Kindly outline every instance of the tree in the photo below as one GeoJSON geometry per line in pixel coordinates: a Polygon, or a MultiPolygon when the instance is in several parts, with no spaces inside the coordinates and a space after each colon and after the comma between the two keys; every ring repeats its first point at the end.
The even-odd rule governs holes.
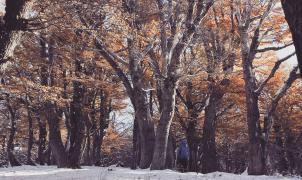
{"type": "Polygon", "coordinates": [[[301,0],[281,0],[281,1],[285,16],[285,18],[289,26],[290,32],[291,30],[292,37],[296,51],[300,71],[302,71],[302,43],[301,45],[302,39],[302,35],[301,31],[302,27],[302,9],[301,0]]]}
{"type": "Polygon", "coordinates": [[[33,4],[33,1],[23,0],[6,0],[5,13],[4,17],[3,18],[3,23],[1,20],[0,25],[0,63],[2,64],[8,61],[12,57],[16,44],[20,39],[21,35],[21,32],[26,30],[27,28],[28,21],[25,17],[25,15],[31,8],[33,4]]]}

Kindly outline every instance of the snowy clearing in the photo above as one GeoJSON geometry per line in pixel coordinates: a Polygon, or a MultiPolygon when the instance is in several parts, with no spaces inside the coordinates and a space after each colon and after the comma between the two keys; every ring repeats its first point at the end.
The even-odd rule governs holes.
{"type": "Polygon", "coordinates": [[[169,170],[160,171],[138,170],[131,170],[126,168],[108,167],[104,168],[96,167],[83,167],[83,169],[74,170],[70,169],[59,169],[53,166],[40,166],[36,167],[28,166],[21,166],[23,167],[5,168],[0,168],[0,179],[3,180],[55,180],[63,179],[70,180],[82,180],[86,179],[91,180],[277,180],[291,180],[302,179],[298,177],[290,177],[274,176],[270,177],[266,176],[257,176],[237,175],[225,173],[218,172],[205,175],[204,174],[188,173],[182,173],[176,172],[169,170]]]}

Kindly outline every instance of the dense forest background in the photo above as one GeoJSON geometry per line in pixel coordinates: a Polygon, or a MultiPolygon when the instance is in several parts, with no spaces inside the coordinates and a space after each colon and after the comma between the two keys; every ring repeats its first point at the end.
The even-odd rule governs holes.
{"type": "Polygon", "coordinates": [[[83,165],[108,166],[114,164],[133,168],[148,168],[152,170],[175,169],[175,150],[181,140],[186,139],[188,144],[190,153],[187,171],[207,173],[217,171],[240,173],[246,170],[252,175],[272,174],[277,173],[302,175],[302,104],[300,72],[302,59],[302,2],[298,0],[142,0],[68,0],[7,0],[2,2],[5,9],[0,15],[0,81],[0,166],[39,165],[55,165],[59,167],[78,168],[83,165]],[[288,47],[295,47],[295,51],[290,52],[288,47]]]}

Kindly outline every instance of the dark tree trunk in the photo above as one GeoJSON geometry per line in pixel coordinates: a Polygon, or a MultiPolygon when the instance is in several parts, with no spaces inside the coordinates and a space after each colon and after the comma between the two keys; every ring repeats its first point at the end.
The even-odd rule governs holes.
{"type": "Polygon", "coordinates": [[[38,154],[37,161],[40,165],[44,165],[46,160],[45,154],[46,146],[46,138],[47,134],[46,125],[44,121],[44,120],[41,119],[39,115],[38,114],[37,118],[39,130],[38,148],[38,154]]]}
{"type": "Polygon", "coordinates": [[[203,146],[203,154],[201,158],[202,170],[201,168],[202,173],[209,173],[214,172],[218,170],[218,164],[216,146],[215,136],[216,128],[216,110],[217,100],[215,96],[215,94],[211,94],[209,99],[209,103],[205,108],[205,117],[203,131],[203,142],[202,140],[203,146]]]}
{"type": "Polygon", "coordinates": [[[216,139],[215,141],[216,133],[216,122],[218,111],[218,107],[224,95],[224,91],[226,87],[227,88],[229,84],[227,79],[223,79],[220,83],[219,85],[215,85],[214,82],[210,86],[210,96],[208,100],[208,103],[205,108],[205,118],[203,130],[203,154],[201,158],[202,169],[202,173],[209,173],[214,172],[219,170],[219,168],[216,147],[216,139]]]}
{"type": "Polygon", "coordinates": [[[85,120],[86,134],[86,140],[84,150],[85,150],[84,155],[84,165],[86,165],[90,166],[91,164],[91,135],[90,137],[91,131],[92,123],[90,122],[88,114],[86,112],[85,116],[85,120]]]}
{"type": "Polygon", "coordinates": [[[292,37],[296,51],[300,72],[302,72],[302,1],[300,0],[281,0],[282,6],[285,14],[285,18],[288,23],[292,36],[292,37]]]}
{"type": "Polygon", "coordinates": [[[6,12],[3,18],[4,22],[2,24],[0,21],[0,64],[2,64],[9,60],[12,57],[14,49],[21,36],[20,32],[26,30],[26,21],[24,18],[25,13],[29,10],[32,4],[32,1],[22,0],[6,0],[6,6],[5,10],[6,12]]]}
{"type": "Polygon", "coordinates": [[[150,111],[147,93],[141,89],[138,89],[134,88],[134,92],[135,96],[134,95],[135,107],[135,118],[138,122],[138,131],[140,138],[139,137],[140,153],[140,157],[139,166],[142,170],[143,169],[149,168],[152,160],[154,143],[155,139],[153,138],[155,137],[154,126],[150,111]]]}
{"type": "Polygon", "coordinates": [[[53,104],[49,102],[48,102],[46,103],[45,104],[45,110],[47,115],[47,119],[49,127],[49,147],[56,161],[58,167],[61,168],[68,167],[68,159],[67,154],[65,151],[65,150],[61,137],[61,135],[59,123],[59,114],[56,109],[56,106],[53,104]]]}
{"type": "Polygon", "coordinates": [[[281,125],[280,125],[276,123],[275,124],[273,127],[275,132],[275,141],[272,148],[271,148],[275,153],[275,157],[271,157],[274,159],[273,165],[274,165],[273,169],[279,173],[284,174],[288,171],[288,161],[287,163],[284,147],[284,143],[282,138],[281,125]]]}
{"type": "Polygon", "coordinates": [[[162,107],[161,111],[161,115],[158,126],[157,127],[154,152],[151,168],[153,170],[161,170],[165,168],[166,158],[168,139],[171,124],[174,116],[175,104],[176,86],[177,88],[176,82],[172,79],[168,78],[164,80],[161,90],[161,102],[162,107]]]}
{"type": "Polygon", "coordinates": [[[21,166],[21,165],[17,159],[16,160],[14,153],[13,155],[14,147],[14,141],[16,130],[16,113],[13,109],[9,103],[10,102],[6,102],[8,103],[7,105],[10,115],[10,131],[8,140],[7,145],[7,154],[9,162],[11,166],[21,166]]]}
{"type": "Polygon", "coordinates": [[[197,166],[198,161],[197,157],[199,140],[197,133],[197,119],[198,115],[194,113],[191,113],[189,121],[187,127],[187,133],[186,131],[188,145],[189,147],[189,165],[188,170],[192,172],[198,172],[198,164],[197,166]]]}
{"type": "MultiPolygon", "coordinates": [[[[84,120],[82,109],[83,109],[83,100],[85,92],[84,87],[82,83],[78,81],[74,81],[73,84],[73,101],[72,99],[70,110],[71,108],[70,125],[70,136],[69,140],[68,153],[69,167],[72,168],[80,168],[80,160],[81,154],[82,144],[84,137],[84,129],[85,125],[84,120]]],[[[81,70],[82,69],[80,60],[76,59],[75,65],[75,69],[76,75],[79,79],[80,76],[81,70]]]]}
{"type": "Polygon", "coordinates": [[[249,144],[248,167],[248,175],[263,175],[265,172],[265,162],[263,145],[262,134],[260,123],[260,114],[259,110],[258,101],[259,95],[255,92],[257,88],[255,80],[256,80],[255,75],[253,69],[253,61],[255,56],[255,52],[251,52],[250,49],[248,40],[249,35],[248,34],[247,29],[240,29],[241,45],[241,51],[243,71],[244,75],[245,87],[246,105],[248,130],[249,140],[249,144]]]}
{"type": "Polygon", "coordinates": [[[285,149],[286,157],[288,161],[289,170],[288,168],[290,174],[293,174],[295,171],[297,167],[296,161],[295,148],[296,150],[295,137],[294,135],[290,129],[286,128],[285,131],[285,149]]]}
{"type": "Polygon", "coordinates": [[[138,148],[139,150],[138,145],[139,145],[138,142],[139,142],[138,137],[138,123],[136,118],[134,119],[133,132],[133,137],[132,152],[132,162],[131,169],[137,169],[138,161],[139,163],[138,158],[138,148]]]}
{"type": "Polygon", "coordinates": [[[132,39],[128,39],[129,51],[129,67],[133,84],[132,93],[130,96],[133,106],[134,104],[135,118],[138,123],[139,135],[140,155],[139,168],[144,169],[149,168],[152,161],[154,146],[155,138],[154,123],[151,116],[151,109],[150,98],[148,98],[148,93],[145,89],[144,71],[140,61],[139,56],[135,48],[135,43],[132,39]]]}
{"type": "Polygon", "coordinates": [[[108,128],[109,124],[109,116],[112,110],[111,105],[111,103],[107,94],[102,90],[101,89],[100,96],[101,103],[100,106],[100,111],[99,124],[99,128],[97,140],[96,147],[96,160],[95,165],[100,166],[101,164],[101,147],[103,143],[103,140],[105,136],[105,130],[108,128]]]}
{"type": "Polygon", "coordinates": [[[31,111],[28,104],[27,105],[28,125],[28,143],[27,156],[27,160],[26,164],[29,165],[35,165],[35,164],[32,160],[31,155],[32,157],[32,150],[34,137],[33,136],[33,122],[32,118],[31,111]]]}

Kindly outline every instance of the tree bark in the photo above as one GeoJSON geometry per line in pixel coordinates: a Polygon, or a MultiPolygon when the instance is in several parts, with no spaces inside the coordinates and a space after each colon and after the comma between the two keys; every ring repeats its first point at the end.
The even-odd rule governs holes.
{"type": "Polygon", "coordinates": [[[205,108],[205,117],[203,131],[202,144],[203,142],[203,154],[201,158],[202,170],[201,168],[202,173],[209,173],[214,172],[218,170],[218,163],[216,147],[215,134],[216,136],[216,109],[218,98],[217,100],[214,93],[210,95],[210,96],[208,104],[205,108]]]}
{"type": "MultiPolygon", "coordinates": [[[[70,122],[70,132],[69,145],[67,150],[68,154],[69,167],[72,168],[80,168],[80,160],[81,154],[82,144],[84,137],[84,128],[85,126],[83,114],[82,109],[83,111],[83,100],[85,92],[85,90],[84,85],[80,82],[76,80],[73,83],[73,97],[70,107],[71,111],[70,122]]],[[[75,65],[75,69],[76,75],[79,79],[80,76],[81,70],[81,63],[79,59],[76,59],[75,65]]]]}
{"type": "Polygon", "coordinates": [[[162,107],[161,115],[158,126],[157,127],[155,143],[154,153],[152,161],[151,170],[160,170],[165,169],[166,158],[168,139],[171,124],[174,116],[175,104],[176,89],[177,85],[175,84],[178,82],[172,79],[166,78],[163,83],[161,90],[161,95],[162,107]]]}
{"type": "Polygon", "coordinates": [[[16,158],[13,152],[14,150],[14,141],[16,130],[16,113],[13,109],[9,103],[9,99],[8,98],[7,107],[8,108],[10,115],[10,131],[8,140],[7,145],[7,154],[9,162],[11,166],[22,166],[16,158]]]}
{"type": "Polygon", "coordinates": [[[302,1],[300,0],[281,0],[282,6],[285,14],[285,18],[288,23],[292,36],[292,37],[296,51],[300,72],[302,72],[302,3],[301,5],[302,1]]]}
{"type": "Polygon", "coordinates": [[[31,111],[28,102],[27,105],[27,112],[28,118],[27,116],[28,120],[28,143],[27,156],[27,160],[26,164],[29,165],[34,165],[36,164],[32,161],[31,157],[32,155],[33,139],[34,141],[33,132],[33,123],[31,111]]]}
{"type": "Polygon", "coordinates": [[[64,168],[68,167],[68,159],[67,154],[65,151],[65,150],[61,137],[61,135],[59,123],[59,113],[57,112],[55,104],[48,102],[46,103],[45,104],[45,110],[49,127],[49,145],[52,153],[56,161],[58,168],[64,168]]]}
{"type": "Polygon", "coordinates": [[[2,64],[6,62],[12,57],[13,53],[18,41],[20,40],[21,35],[21,31],[27,30],[26,29],[27,24],[24,17],[27,11],[31,8],[33,1],[29,0],[6,0],[6,5],[5,10],[6,12],[3,19],[4,21],[2,24],[0,21],[0,64],[2,64]]]}
{"type": "Polygon", "coordinates": [[[253,71],[253,61],[256,53],[250,49],[248,40],[249,36],[246,28],[240,27],[241,46],[241,50],[242,62],[244,77],[245,85],[246,107],[247,115],[246,115],[248,127],[249,143],[248,167],[248,175],[264,175],[265,170],[264,150],[262,146],[262,133],[260,125],[260,115],[258,103],[258,94],[255,92],[257,88],[255,75],[253,71]]]}
{"type": "Polygon", "coordinates": [[[189,147],[189,165],[188,170],[192,172],[198,172],[198,162],[197,155],[199,140],[197,133],[197,119],[198,115],[196,113],[192,112],[190,113],[189,111],[190,116],[186,131],[188,145],[189,147]]]}
{"type": "Polygon", "coordinates": [[[47,134],[46,125],[44,121],[40,118],[40,115],[38,115],[37,118],[39,130],[38,148],[38,154],[37,161],[40,165],[44,165],[46,160],[45,154],[46,146],[46,138],[47,134]]]}

